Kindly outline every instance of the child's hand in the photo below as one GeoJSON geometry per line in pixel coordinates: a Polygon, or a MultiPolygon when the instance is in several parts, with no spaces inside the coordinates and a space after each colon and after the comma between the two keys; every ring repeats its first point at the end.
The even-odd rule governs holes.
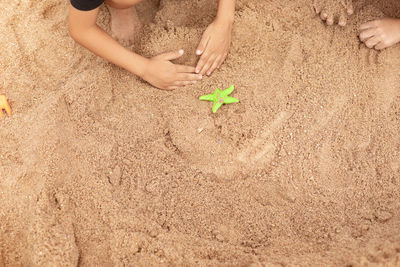
{"type": "Polygon", "coordinates": [[[195,74],[195,68],[190,66],[178,65],[172,63],[169,61],[179,58],[184,54],[183,50],[179,50],[179,51],[164,53],[154,57],[148,60],[147,64],[143,73],[141,76],[142,78],[154,86],[161,89],[172,90],[179,88],[184,86],[193,84],[202,79],[202,74],[195,74]]]}
{"type": "Polygon", "coordinates": [[[230,47],[231,39],[232,23],[216,20],[210,24],[206,30],[203,35],[200,43],[197,49],[196,54],[201,56],[196,67],[196,73],[211,75],[215,69],[220,67],[226,58],[230,47]]]}
{"type": "Polygon", "coordinates": [[[400,42],[400,19],[384,18],[385,19],[380,19],[368,22],[361,25],[360,28],[361,32],[359,36],[360,40],[365,43],[368,48],[373,48],[377,50],[381,50],[391,46],[399,42],[400,42]]]}
{"type": "Polygon", "coordinates": [[[352,0],[313,0],[313,6],[315,11],[317,15],[319,15],[322,20],[325,21],[327,25],[332,25],[336,23],[341,26],[345,26],[347,22],[347,17],[353,14],[354,10],[353,7],[352,0]]]}

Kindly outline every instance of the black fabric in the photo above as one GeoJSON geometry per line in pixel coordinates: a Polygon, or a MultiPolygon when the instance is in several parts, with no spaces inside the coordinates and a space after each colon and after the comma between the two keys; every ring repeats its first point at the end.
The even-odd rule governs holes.
{"type": "Polygon", "coordinates": [[[84,11],[89,11],[94,9],[100,6],[104,1],[105,0],[70,0],[72,6],[79,10],[84,11]]]}

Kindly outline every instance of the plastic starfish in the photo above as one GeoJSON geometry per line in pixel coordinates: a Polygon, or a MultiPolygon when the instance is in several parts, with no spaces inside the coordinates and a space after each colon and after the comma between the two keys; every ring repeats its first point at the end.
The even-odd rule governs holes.
{"type": "Polygon", "coordinates": [[[0,95],[0,117],[4,116],[3,115],[3,110],[5,110],[5,112],[9,115],[13,114],[12,113],[12,111],[8,103],[7,99],[4,95],[0,95]]]}
{"type": "Polygon", "coordinates": [[[219,108],[224,104],[237,103],[239,102],[239,99],[232,97],[228,96],[233,92],[234,88],[234,85],[231,85],[230,87],[222,91],[218,88],[217,88],[213,94],[204,95],[199,98],[201,100],[210,101],[214,102],[214,104],[212,108],[212,113],[216,113],[219,108]]]}

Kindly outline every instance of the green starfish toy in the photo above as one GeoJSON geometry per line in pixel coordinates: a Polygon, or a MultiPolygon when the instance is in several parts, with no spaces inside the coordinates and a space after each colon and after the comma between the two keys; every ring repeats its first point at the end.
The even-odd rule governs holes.
{"type": "Polygon", "coordinates": [[[210,101],[214,102],[214,104],[212,108],[212,113],[216,113],[219,108],[224,104],[237,103],[239,102],[239,99],[232,97],[228,96],[233,92],[234,88],[234,85],[231,85],[230,87],[222,91],[218,88],[217,88],[213,94],[204,95],[199,98],[201,100],[210,101]]]}

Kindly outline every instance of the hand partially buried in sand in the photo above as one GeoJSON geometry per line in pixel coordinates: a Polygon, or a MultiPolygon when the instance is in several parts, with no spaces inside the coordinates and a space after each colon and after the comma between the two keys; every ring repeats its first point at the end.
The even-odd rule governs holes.
{"type": "MultiPolygon", "coordinates": [[[[383,18],[363,23],[360,27],[360,32],[359,37],[361,42],[362,42],[369,48],[373,48],[377,50],[381,50],[392,46],[400,42],[400,18],[383,18]]],[[[315,11],[327,25],[332,25],[336,23],[341,26],[345,26],[347,22],[347,17],[354,12],[352,0],[313,0],[313,6],[315,11]]]]}
{"type": "Polygon", "coordinates": [[[373,48],[377,50],[381,50],[387,48],[396,44],[400,42],[400,19],[390,18],[384,18],[365,23],[360,26],[361,31],[359,36],[361,41],[369,48],[373,48]]]}
{"type": "Polygon", "coordinates": [[[348,16],[354,13],[352,2],[352,0],[313,0],[313,7],[315,11],[320,17],[324,21],[325,21],[327,25],[332,25],[336,23],[341,26],[345,26],[347,24],[347,20],[348,16]]]}
{"type": "Polygon", "coordinates": [[[231,42],[231,38],[232,26],[234,18],[235,2],[231,0],[221,0],[219,5],[217,17],[214,22],[210,24],[204,33],[195,54],[201,56],[196,67],[196,73],[211,75],[214,71],[222,65],[228,54],[231,42]]]}
{"type": "MultiPolygon", "coordinates": [[[[178,50],[161,54],[152,58],[146,58],[125,48],[99,27],[96,23],[100,6],[104,0],[71,0],[68,19],[70,36],[78,43],[99,56],[123,68],[140,77],[154,86],[161,89],[171,90],[193,84],[202,79],[204,73],[209,75],[222,64],[229,50],[235,6],[235,0],[219,0],[217,19],[206,29],[199,47],[201,57],[196,70],[194,66],[175,65],[171,61],[182,56],[184,51],[178,50]]],[[[142,0],[105,0],[111,15],[111,29],[115,37],[120,40],[132,40],[140,27],[135,7],[142,0]]]]}

